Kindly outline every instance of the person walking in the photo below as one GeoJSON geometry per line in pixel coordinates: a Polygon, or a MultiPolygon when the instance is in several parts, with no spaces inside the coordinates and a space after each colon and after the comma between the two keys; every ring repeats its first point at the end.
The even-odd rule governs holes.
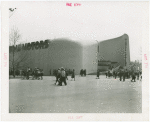
{"type": "Polygon", "coordinates": [[[106,76],[107,79],[108,74],[107,70],[105,74],[106,76]]]}
{"type": "Polygon", "coordinates": [[[73,78],[75,82],[75,70],[73,69],[71,77],[71,81],[73,78]]]}
{"type": "Polygon", "coordinates": [[[60,86],[62,86],[62,82],[64,82],[65,85],[67,85],[66,78],[66,73],[64,68],[62,66],[61,71],[61,75],[60,82],[60,86]]]}
{"type": "Polygon", "coordinates": [[[56,77],[56,81],[55,86],[57,83],[57,81],[60,85],[61,72],[60,67],[57,71],[56,77]]]}

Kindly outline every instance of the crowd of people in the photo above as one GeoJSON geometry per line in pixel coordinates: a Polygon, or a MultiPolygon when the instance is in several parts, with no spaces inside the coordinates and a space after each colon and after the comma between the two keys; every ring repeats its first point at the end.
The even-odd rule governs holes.
{"type": "MultiPolygon", "coordinates": [[[[116,71],[110,70],[109,70],[105,72],[106,78],[119,78],[120,81],[125,81],[125,79],[130,79],[131,77],[131,82],[136,82],[136,80],[142,80],[142,72],[140,71],[133,71],[121,69],[116,71]]],[[[70,70],[65,69],[62,67],[57,70],[53,70],[53,74],[56,78],[56,83],[54,84],[62,86],[62,84],[63,82],[66,86],[67,84],[66,80],[68,80],[68,76],[70,75],[71,76],[71,80],[74,80],[75,82],[75,72],[74,68],[73,70],[68,69],[70,70]]],[[[23,79],[25,79],[29,80],[29,79],[31,75],[32,80],[36,79],[40,80],[40,79],[42,80],[43,79],[43,75],[44,73],[43,69],[42,69],[35,67],[32,71],[32,69],[28,67],[27,69],[22,70],[21,75],[22,77],[23,75],[23,79]]],[[[86,76],[86,69],[82,69],[81,68],[80,73],[81,78],[82,76],[86,76]]],[[[100,72],[99,68],[97,71],[96,77],[97,76],[96,78],[99,79],[101,74],[104,74],[104,72],[100,72]]],[[[17,72],[17,76],[19,72],[19,71],[18,69],[17,72]]],[[[11,75],[13,74],[11,70],[10,74],[11,72],[10,76],[11,75]]],[[[50,71],[51,73],[51,70],[50,71]]]]}
{"type": "MultiPolygon", "coordinates": [[[[138,80],[142,80],[142,72],[137,70],[138,71],[133,71],[123,70],[115,71],[111,72],[110,70],[105,73],[106,77],[107,78],[114,77],[116,79],[118,76],[119,78],[119,80],[122,81],[122,80],[125,81],[125,79],[130,79],[131,77],[131,82],[136,82],[136,78],[138,80]]],[[[97,74],[99,74],[98,72],[97,74]]]]}
{"type": "MultiPolygon", "coordinates": [[[[55,85],[60,85],[61,87],[63,82],[66,86],[67,84],[66,80],[68,80],[68,71],[66,70],[62,67],[60,68],[59,68],[55,74],[56,78],[56,82],[55,85]]],[[[75,70],[73,69],[71,73],[71,80],[74,80],[75,82],[75,70]]]]}
{"type": "Polygon", "coordinates": [[[80,71],[80,75],[82,76],[86,76],[86,69],[83,70],[82,68],[80,71]]]}
{"type": "Polygon", "coordinates": [[[40,68],[35,67],[33,71],[32,69],[28,67],[27,69],[22,70],[22,74],[20,74],[24,77],[22,78],[25,79],[29,80],[29,79],[31,75],[32,80],[37,79],[39,80],[40,78],[42,81],[43,77],[43,72],[44,74],[43,69],[38,69],[40,68]]]}
{"type": "MultiPolygon", "coordinates": [[[[55,69],[51,70],[50,68],[49,72],[50,76],[54,76],[52,75],[56,76],[58,71],[58,69],[55,69]]],[[[74,70],[68,69],[66,68],[65,70],[68,75],[71,75],[73,71],[74,70]]]]}

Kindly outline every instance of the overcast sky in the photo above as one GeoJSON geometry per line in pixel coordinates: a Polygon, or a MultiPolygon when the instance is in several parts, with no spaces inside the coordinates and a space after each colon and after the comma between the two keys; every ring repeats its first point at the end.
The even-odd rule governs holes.
{"type": "Polygon", "coordinates": [[[105,40],[118,37],[123,35],[124,33],[128,34],[129,38],[130,46],[130,57],[132,61],[141,59],[140,53],[140,49],[142,40],[142,31],[143,9],[142,2],[81,2],[69,2],[73,4],[76,3],[80,3],[82,6],[66,6],[66,2],[11,2],[10,7],[17,9],[10,18],[10,29],[14,26],[18,28],[22,36],[20,41],[25,42],[25,41],[30,42],[43,40],[47,39],[62,38],[66,37],[72,39],[89,43],[97,43],[94,40],[102,41],[105,40]]]}

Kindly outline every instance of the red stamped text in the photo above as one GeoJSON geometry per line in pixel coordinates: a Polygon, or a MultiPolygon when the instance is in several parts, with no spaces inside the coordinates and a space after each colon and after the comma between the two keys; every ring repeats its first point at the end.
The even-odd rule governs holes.
{"type": "Polygon", "coordinates": [[[4,67],[7,67],[7,53],[4,53],[4,67]]]}
{"type": "Polygon", "coordinates": [[[144,54],[144,60],[147,60],[147,56],[148,55],[144,54]]]}
{"type": "Polygon", "coordinates": [[[76,6],[81,6],[81,4],[79,3],[66,3],[66,6],[71,6],[69,7],[76,6]]]}
{"type": "Polygon", "coordinates": [[[148,68],[147,56],[148,55],[144,54],[144,60],[145,68],[148,68]]]}
{"type": "Polygon", "coordinates": [[[82,116],[69,116],[68,119],[82,119],[84,117],[82,116]]]}

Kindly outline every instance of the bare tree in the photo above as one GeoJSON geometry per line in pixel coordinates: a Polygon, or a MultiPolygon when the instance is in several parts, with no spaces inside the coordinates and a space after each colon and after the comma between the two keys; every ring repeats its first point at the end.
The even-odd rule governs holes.
{"type": "Polygon", "coordinates": [[[22,50],[21,44],[19,44],[19,40],[21,39],[21,35],[18,29],[19,28],[14,27],[10,30],[9,35],[9,44],[10,48],[9,61],[9,68],[12,70],[14,78],[15,76],[15,71],[18,69],[22,68],[21,64],[26,61],[28,54],[27,56],[27,51],[22,50]]]}

